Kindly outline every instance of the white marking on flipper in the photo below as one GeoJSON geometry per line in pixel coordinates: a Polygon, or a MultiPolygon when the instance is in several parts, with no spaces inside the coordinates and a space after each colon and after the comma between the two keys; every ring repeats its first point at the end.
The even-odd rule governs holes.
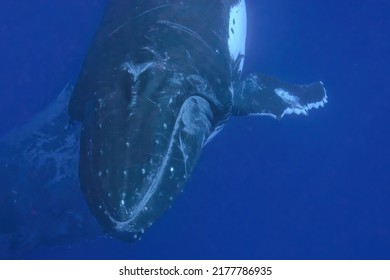
{"type": "Polygon", "coordinates": [[[277,119],[276,115],[272,113],[252,113],[248,115],[251,116],[266,116],[274,118],[272,119],[277,119]]]}
{"type": "MultiPolygon", "coordinates": [[[[247,22],[245,1],[241,0],[239,3],[231,8],[229,18],[229,28],[228,33],[229,31],[228,45],[231,58],[235,61],[239,58],[240,55],[245,55],[245,48],[246,36],[247,22]]],[[[244,60],[243,58],[240,63],[239,70],[242,71],[244,60]]]]}
{"type": "MultiPolygon", "coordinates": [[[[327,98],[326,89],[324,93],[324,98],[321,100],[313,103],[309,103],[305,105],[302,105],[298,103],[300,105],[297,107],[289,108],[285,109],[281,115],[281,119],[285,114],[295,114],[299,115],[302,114],[307,115],[309,110],[310,110],[313,108],[319,109],[317,108],[322,107],[327,103],[327,98]]],[[[288,96],[298,98],[292,95],[288,93],[288,96]]],[[[275,94],[276,93],[278,94],[276,91],[278,89],[275,89],[275,94]]],[[[320,83],[323,85],[323,84],[321,81],[320,83]]]]}
{"type": "Polygon", "coordinates": [[[292,106],[293,107],[302,107],[302,106],[299,101],[299,98],[296,96],[292,95],[287,91],[281,88],[276,88],[274,91],[284,102],[292,106]]]}

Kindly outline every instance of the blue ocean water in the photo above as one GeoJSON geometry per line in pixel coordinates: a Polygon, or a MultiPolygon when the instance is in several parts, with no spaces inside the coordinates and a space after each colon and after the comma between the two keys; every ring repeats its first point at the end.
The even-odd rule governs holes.
{"type": "MultiPolygon", "coordinates": [[[[174,204],[137,243],[128,244],[109,238],[78,242],[74,244],[35,249],[23,257],[30,259],[250,259],[390,259],[390,130],[390,88],[389,84],[390,40],[388,31],[390,4],[387,0],[329,1],[246,0],[248,16],[247,52],[244,75],[257,71],[274,75],[288,81],[304,83],[322,79],[327,89],[329,101],[324,109],[310,111],[310,116],[289,116],[279,121],[262,117],[232,118],[222,132],[206,147],[183,193],[174,204]]],[[[67,83],[76,79],[84,57],[97,26],[105,1],[1,0],[0,8],[0,136],[28,121],[52,101],[67,83]]]]}

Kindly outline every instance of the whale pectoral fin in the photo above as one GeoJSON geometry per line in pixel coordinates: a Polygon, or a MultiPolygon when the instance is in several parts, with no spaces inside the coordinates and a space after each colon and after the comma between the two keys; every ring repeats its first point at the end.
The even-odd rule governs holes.
{"type": "Polygon", "coordinates": [[[304,85],[289,84],[264,74],[252,74],[234,87],[234,98],[233,115],[239,116],[246,115],[268,115],[278,119],[282,118],[286,114],[302,114],[306,115],[310,109],[322,107],[327,101],[327,97],[325,89],[322,82],[315,82],[310,84],[304,85]]]}
{"type": "Polygon", "coordinates": [[[72,84],[68,84],[56,99],[28,122],[22,126],[17,128],[0,138],[0,259],[19,258],[24,258],[26,254],[38,247],[55,246],[67,244],[93,238],[103,233],[84,203],[79,187],[77,176],[77,170],[79,154],[79,133],[80,127],[76,125],[65,127],[68,120],[67,107],[73,88],[72,84]]]}

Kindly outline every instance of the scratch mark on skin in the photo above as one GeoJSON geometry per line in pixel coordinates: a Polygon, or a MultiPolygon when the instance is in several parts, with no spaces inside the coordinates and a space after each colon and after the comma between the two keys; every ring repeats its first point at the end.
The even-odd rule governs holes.
{"type": "Polygon", "coordinates": [[[193,36],[205,45],[209,50],[213,52],[213,50],[212,49],[204,39],[194,31],[180,24],[165,20],[158,20],[157,23],[166,25],[171,27],[182,31],[193,36]]]}
{"type": "Polygon", "coordinates": [[[159,108],[162,107],[160,105],[148,97],[145,97],[145,99],[146,99],[155,105],[159,108]]]}
{"type": "Polygon", "coordinates": [[[167,4],[159,6],[158,6],[149,10],[145,11],[138,15],[133,18],[130,19],[126,21],[122,24],[120,25],[109,34],[108,37],[110,37],[121,29],[126,25],[132,21],[133,21],[146,14],[152,12],[156,10],[170,6],[172,4],[167,4]]]}

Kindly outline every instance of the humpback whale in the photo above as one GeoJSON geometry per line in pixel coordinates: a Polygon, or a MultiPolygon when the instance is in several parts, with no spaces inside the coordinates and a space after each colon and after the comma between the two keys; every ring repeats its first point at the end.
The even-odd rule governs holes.
{"type": "Polygon", "coordinates": [[[307,114],[310,109],[323,106],[328,100],[322,81],[304,85],[290,84],[264,74],[254,73],[245,78],[241,78],[245,57],[246,23],[246,8],[244,0],[110,0],[107,6],[85,59],[69,103],[68,110],[70,119],[81,122],[79,165],[78,175],[82,192],[92,213],[107,233],[120,239],[131,242],[138,239],[172,203],[183,188],[190,175],[205,144],[217,134],[232,116],[261,115],[279,119],[288,114],[307,114]]]}

